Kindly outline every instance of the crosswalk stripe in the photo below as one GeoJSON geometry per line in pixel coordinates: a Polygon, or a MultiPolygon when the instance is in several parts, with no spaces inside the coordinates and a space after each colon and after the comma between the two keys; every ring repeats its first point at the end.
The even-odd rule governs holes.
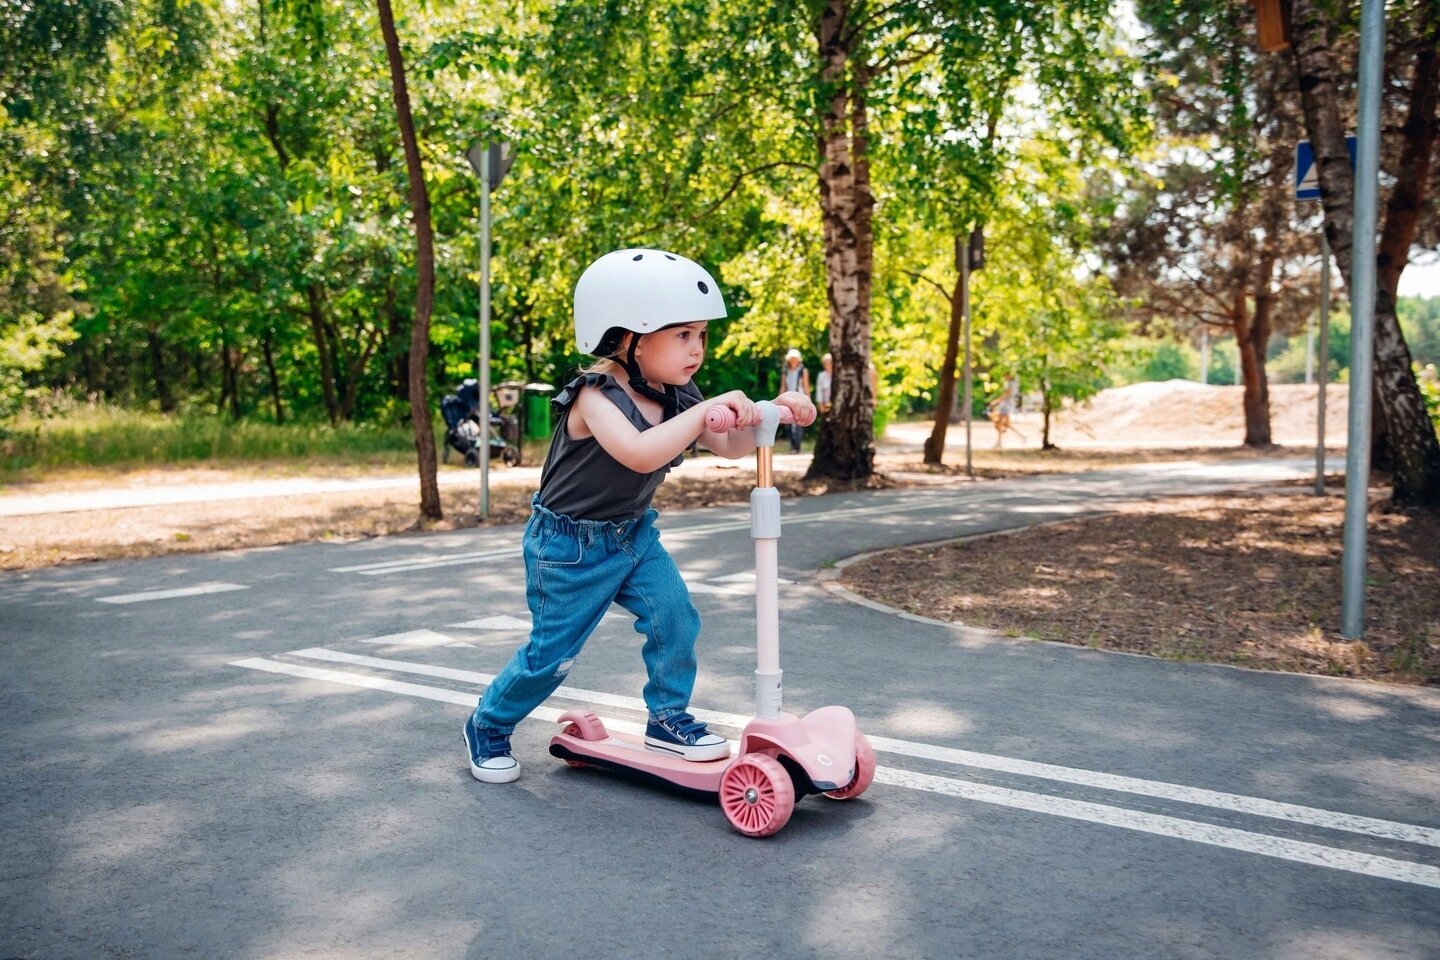
{"type": "MultiPolygon", "coordinates": [[[[1143,779],[873,735],[867,735],[873,747],[878,752],[1166,800],[1397,841],[1440,847],[1440,829],[1171,783],[1143,779]]],[[[368,657],[320,648],[293,651],[292,656],[448,679],[484,687],[494,680],[493,675],[385,658],[368,657]]],[[[645,712],[644,702],[638,699],[565,685],[558,689],[551,697],[645,712]]],[[[740,730],[751,720],[750,716],[693,708],[692,713],[705,723],[740,730]]]]}
{"type": "MultiPolygon", "coordinates": [[[[1423,864],[1126,808],[971,782],[887,767],[877,770],[875,782],[893,786],[1082,821],[1385,879],[1440,889],[1440,868],[1423,864]]],[[[257,657],[230,662],[233,666],[421,698],[456,705],[472,707],[476,699],[473,694],[350,672],[307,667],[257,657]]],[[[608,729],[633,734],[644,731],[641,724],[601,718],[608,729]]],[[[530,715],[544,721],[556,722],[563,711],[541,706],[530,715]]]]}

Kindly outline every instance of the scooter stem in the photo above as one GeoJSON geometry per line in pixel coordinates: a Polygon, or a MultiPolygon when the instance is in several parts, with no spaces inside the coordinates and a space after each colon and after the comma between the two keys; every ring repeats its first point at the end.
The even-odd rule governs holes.
{"type": "Polygon", "coordinates": [[[777,720],[782,714],[782,672],[779,661],[778,545],[780,534],[780,495],[773,482],[773,447],[780,416],[779,408],[769,400],[756,403],[762,418],[752,429],[756,440],[757,482],[751,498],[752,538],[755,542],[756,562],[757,668],[755,672],[756,684],[757,717],[777,720]]]}

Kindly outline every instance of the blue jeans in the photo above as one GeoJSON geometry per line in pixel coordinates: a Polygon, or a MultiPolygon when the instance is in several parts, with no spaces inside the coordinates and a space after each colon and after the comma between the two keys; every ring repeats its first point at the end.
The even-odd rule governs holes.
{"type": "Polygon", "coordinates": [[[528,605],[533,619],[529,642],[520,648],[486,689],[471,719],[475,726],[508,734],[564,681],[586,641],[614,601],[636,617],[635,630],[646,637],[641,652],[649,677],[642,693],[652,720],[663,720],[687,710],[698,669],[694,649],[701,622],[685,584],[654,527],[655,509],[639,518],[618,523],[575,519],[551,512],[536,502],[523,539],[528,605]]]}

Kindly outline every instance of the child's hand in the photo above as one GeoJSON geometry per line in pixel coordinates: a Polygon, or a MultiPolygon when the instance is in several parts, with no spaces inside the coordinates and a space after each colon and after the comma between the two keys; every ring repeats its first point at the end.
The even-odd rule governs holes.
{"type": "Polygon", "coordinates": [[[802,426],[807,426],[814,422],[817,416],[817,411],[811,400],[803,393],[792,391],[780,393],[775,399],[774,403],[790,408],[794,415],[796,423],[802,426]]]}
{"type": "Polygon", "coordinates": [[[759,422],[758,410],[753,402],[747,397],[743,391],[737,390],[725,393],[714,399],[714,403],[722,404],[730,408],[735,414],[735,429],[742,429],[750,427],[759,422]]]}

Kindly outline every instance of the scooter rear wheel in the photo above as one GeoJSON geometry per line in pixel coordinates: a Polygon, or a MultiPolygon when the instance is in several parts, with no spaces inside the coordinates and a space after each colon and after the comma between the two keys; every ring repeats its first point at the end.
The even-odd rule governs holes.
{"type": "Polygon", "coordinates": [[[765,754],[749,753],[738,758],[722,773],[719,794],[722,810],[734,828],[745,835],[757,837],[769,836],[779,831],[790,819],[795,803],[794,787],[789,774],[777,760],[765,754]]]}
{"type": "Polygon", "coordinates": [[[838,800],[847,800],[858,796],[866,790],[873,780],[876,769],[876,759],[873,747],[862,733],[856,731],[855,753],[856,757],[856,772],[851,782],[843,788],[825,792],[825,796],[838,800]]]}
{"type": "MultiPolygon", "coordinates": [[[[588,741],[597,741],[606,739],[608,735],[601,720],[591,712],[577,710],[569,711],[559,719],[563,725],[562,734],[588,741]]],[[[585,768],[592,765],[583,761],[566,758],[564,763],[573,768],[585,768]]]]}

